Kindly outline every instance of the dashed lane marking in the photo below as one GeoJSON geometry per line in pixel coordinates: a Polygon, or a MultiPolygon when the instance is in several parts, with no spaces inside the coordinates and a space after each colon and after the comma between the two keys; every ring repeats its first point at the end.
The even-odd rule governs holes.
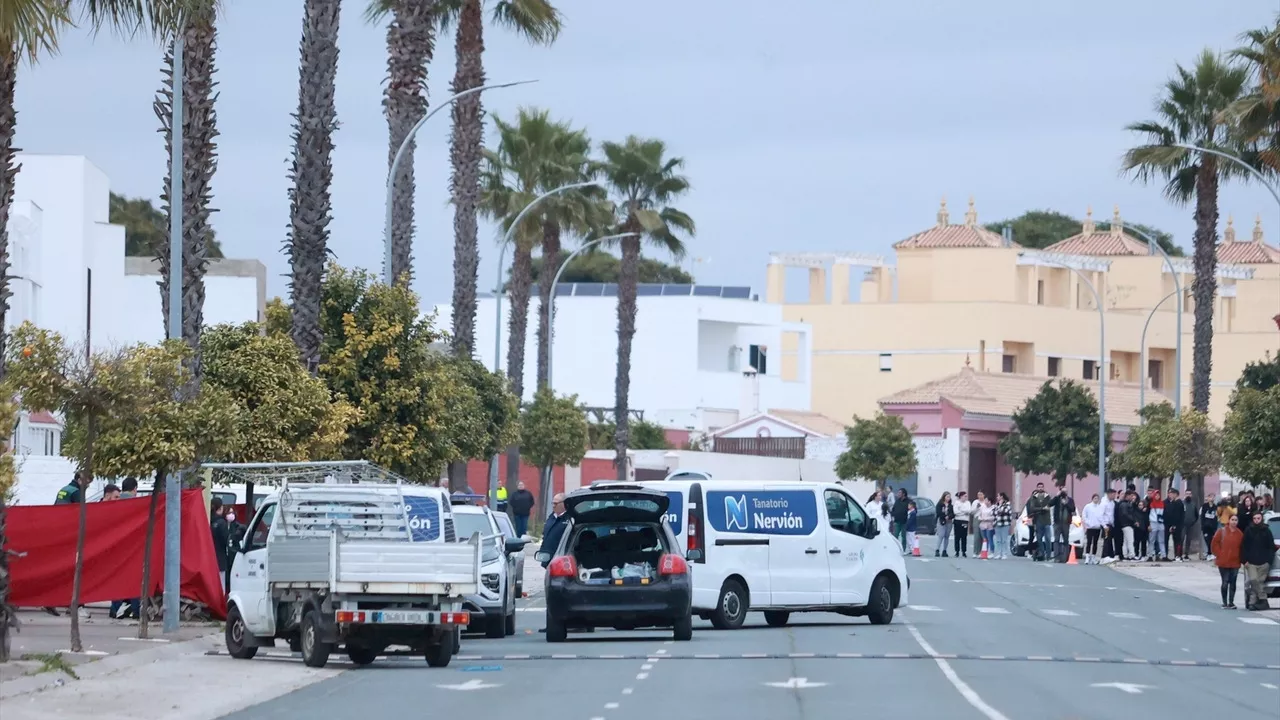
{"type": "Polygon", "coordinates": [[[1122,612],[1110,612],[1109,615],[1116,618],[1125,619],[1129,619],[1140,620],[1144,617],[1136,613],[1122,612]]]}
{"type": "Polygon", "coordinates": [[[1173,614],[1172,617],[1181,621],[1194,622],[1213,622],[1206,617],[1198,615],[1189,615],[1173,614]]]}
{"type": "Polygon", "coordinates": [[[903,609],[930,612],[940,612],[941,608],[929,605],[920,605],[912,604],[903,609]]]}
{"type": "Polygon", "coordinates": [[[980,613],[989,614],[1010,614],[1010,611],[1004,608],[996,607],[975,607],[974,609],[980,613]]]}
{"type": "MultiPolygon", "coordinates": [[[[1121,657],[1073,657],[1067,656],[946,654],[938,653],[936,657],[952,660],[970,661],[1121,664],[1139,664],[1157,666],[1203,667],[1260,670],[1280,670],[1280,664],[1272,664],[1121,657]]],[[[710,655],[703,654],[665,655],[660,659],[671,661],[695,661],[716,660],[725,661],[799,659],[822,660],[933,660],[936,656],[922,653],[745,653],[710,655]]],[[[497,655],[459,654],[454,659],[459,662],[563,661],[588,661],[611,660],[650,661],[659,659],[647,654],[522,654],[497,655]]],[[[257,654],[258,659],[301,662],[300,655],[284,652],[266,652],[257,654]]],[[[375,664],[421,664],[421,659],[409,656],[393,656],[379,659],[375,664]]],[[[329,664],[341,666],[352,665],[347,659],[332,658],[329,664]]],[[[214,650],[205,652],[205,656],[228,656],[225,651],[214,650]]],[[[643,671],[636,679],[645,679],[649,674],[643,671]]]]}
{"type": "Polygon", "coordinates": [[[1263,617],[1239,617],[1237,619],[1244,623],[1262,625],[1275,625],[1280,624],[1273,620],[1263,617]]]}
{"type": "Polygon", "coordinates": [[[1071,617],[1078,616],[1077,612],[1063,609],[1046,609],[1041,611],[1046,615],[1061,616],[1067,616],[1071,617]]]}

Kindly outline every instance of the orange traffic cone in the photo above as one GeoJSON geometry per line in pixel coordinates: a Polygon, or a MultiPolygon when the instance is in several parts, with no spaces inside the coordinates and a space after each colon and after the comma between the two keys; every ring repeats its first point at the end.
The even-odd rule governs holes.
{"type": "Polygon", "coordinates": [[[979,559],[988,559],[988,546],[985,540],[983,542],[982,549],[980,554],[979,559]]]}
{"type": "Polygon", "coordinates": [[[921,555],[920,550],[918,546],[912,548],[912,556],[915,557],[920,557],[921,555]]]}
{"type": "Polygon", "coordinates": [[[1078,564],[1078,562],[1074,545],[1069,545],[1070,551],[1068,560],[1066,564],[1078,564]]]}

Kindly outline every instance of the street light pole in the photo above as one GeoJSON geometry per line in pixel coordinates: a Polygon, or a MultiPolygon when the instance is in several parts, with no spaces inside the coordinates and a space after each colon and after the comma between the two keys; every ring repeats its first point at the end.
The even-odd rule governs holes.
{"type": "Polygon", "coordinates": [[[574,258],[588,249],[609,241],[638,236],[639,233],[629,232],[599,238],[586,242],[567,257],[555,274],[551,287],[548,314],[548,335],[547,384],[548,389],[553,389],[554,328],[556,287],[562,274],[574,258]]]}
{"type": "MultiPolygon", "coordinates": [[[[1181,289],[1175,289],[1159,301],[1152,309],[1148,315],[1143,328],[1140,345],[1140,368],[1145,368],[1146,364],[1146,343],[1145,339],[1150,322],[1161,305],[1172,297],[1181,293],[1181,289]]],[[[1140,393],[1139,410],[1145,407],[1145,377],[1140,384],[1140,393]]],[[[1179,412],[1175,410],[1175,418],[1179,412]]]]}
{"type": "MultiPolygon", "coordinates": [[[[495,336],[493,369],[496,374],[501,372],[500,364],[502,332],[501,328],[502,308],[502,300],[505,294],[503,287],[503,274],[506,252],[518,227],[528,213],[543,201],[559,193],[574,189],[597,185],[597,182],[588,181],[568,184],[555,188],[532,199],[512,221],[501,239],[495,290],[495,336]]],[[[495,452],[490,461],[488,484],[489,507],[497,507],[497,496],[499,453],[495,452]]]]}
{"type": "Polygon", "coordinates": [[[1247,171],[1265,187],[1280,206],[1280,193],[1265,175],[1241,158],[1233,154],[1189,144],[1175,143],[1171,146],[1199,153],[1210,155],[1227,160],[1241,167],[1247,171]]]}
{"type": "Polygon", "coordinates": [[[384,236],[384,284],[393,285],[395,278],[391,277],[392,269],[392,245],[393,195],[396,175],[400,164],[419,130],[437,113],[462,98],[488,90],[509,87],[537,82],[536,80],[526,80],[513,82],[487,85],[462,91],[449,98],[428,113],[413,126],[399,146],[390,166],[387,182],[384,236]]]}
{"type": "MultiPolygon", "coordinates": [[[[184,29],[180,23],[174,34],[170,139],[170,153],[171,157],[169,199],[170,226],[169,249],[169,291],[168,336],[170,340],[182,340],[183,227],[184,117],[183,79],[184,29]]],[[[180,472],[171,472],[166,477],[164,488],[165,498],[164,531],[163,601],[162,633],[177,632],[180,623],[181,557],[181,498],[182,478],[180,472]]],[[[144,606],[141,612],[149,611],[144,606]]],[[[159,492],[154,486],[152,492],[159,492]]]]}

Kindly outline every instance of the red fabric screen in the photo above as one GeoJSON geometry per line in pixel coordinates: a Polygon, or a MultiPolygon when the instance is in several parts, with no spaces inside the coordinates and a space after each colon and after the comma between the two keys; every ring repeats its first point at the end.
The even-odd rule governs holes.
{"type": "MultiPolygon", "coordinates": [[[[17,506],[8,508],[8,549],[26,556],[11,558],[11,604],[20,607],[69,607],[72,590],[79,507],[75,504],[52,506],[17,506]]],[[[138,597],[141,584],[149,496],[88,504],[87,511],[85,550],[80,601],[85,604],[138,597]]],[[[182,533],[181,596],[206,604],[214,617],[225,618],[225,599],[202,492],[196,489],[182,492],[182,533]]],[[[164,552],[163,518],[166,498],[161,494],[157,508],[150,577],[155,593],[162,591],[164,552]]]]}

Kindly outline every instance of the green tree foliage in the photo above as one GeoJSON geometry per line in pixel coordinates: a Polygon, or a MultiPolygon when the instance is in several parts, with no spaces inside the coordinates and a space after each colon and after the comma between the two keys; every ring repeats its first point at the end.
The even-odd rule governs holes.
{"type": "MultiPolygon", "coordinates": [[[[563,271],[560,278],[560,283],[617,283],[619,277],[621,262],[619,258],[611,253],[587,251],[574,258],[563,271]]],[[[639,260],[639,283],[692,284],[696,279],[677,265],[669,264],[642,256],[639,260]]],[[[535,257],[532,262],[532,273],[535,280],[540,278],[544,262],[542,257],[535,257]]]]}
{"type": "MultiPolygon", "coordinates": [[[[1042,249],[1067,238],[1080,234],[1082,230],[1082,221],[1069,215],[1051,210],[1030,210],[1019,216],[985,224],[986,229],[999,234],[1007,224],[1011,227],[1015,242],[1027,248],[1042,249]]],[[[1170,256],[1183,256],[1183,250],[1174,243],[1172,235],[1156,228],[1141,224],[1126,222],[1126,227],[1133,228],[1154,238],[1170,256]]],[[[1110,225],[1104,221],[1095,221],[1101,229],[1110,225]]],[[[1145,241],[1144,237],[1134,234],[1138,239],[1145,241]]]]}
{"type": "MultiPolygon", "coordinates": [[[[1057,484],[1064,486],[1070,476],[1082,477],[1096,471],[1099,414],[1097,402],[1086,387],[1066,378],[1056,384],[1050,380],[1012,416],[1014,428],[998,445],[1008,464],[1017,471],[1029,474],[1047,474],[1052,476],[1057,484]]],[[[1111,452],[1111,430],[1107,427],[1105,452],[1111,452]]]]}
{"type": "Polygon", "coordinates": [[[291,334],[292,320],[292,310],[278,295],[266,303],[265,314],[265,332],[269,335],[281,334],[287,336],[291,334]]]}
{"type": "Polygon", "coordinates": [[[835,464],[836,476],[845,480],[860,478],[872,480],[882,489],[888,479],[906,476],[916,471],[917,459],[912,434],[914,427],[908,428],[899,416],[878,412],[874,418],[866,419],[854,416],[852,426],[846,429],[847,448],[838,458],[835,464]]]}
{"type": "Polygon", "coordinates": [[[1253,485],[1261,485],[1280,491],[1280,385],[1274,385],[1265,390],[1246,387],[1236,390],[1224,425],[1223,440],[1224,467],[1229,474],[1253,485]]]}
{"type": "MultiPolygon", "coordinates": [[[[670,449],[671,445],[667,442],[665,430],[661,425],[643,420],[632,420],[630,427],[630,441],[629,448],[635,450],[670,449]]],[[[613,449],[616,430],[616,425],[610,422],[589,423],[590,448],[595,449],[613,449]]]]}
{"type": "Polygon", "coordinates": [[[1237,393],[1233,395],[1232,404],[1239,395],[1238,391],[1249,389],[1265,391],[1280,384],[1280,352],[1273,358],[1269,352],[1264,360],[1248,363],[1236,385],[1237,393]]]}
{"type": "Polygon", "coordinates": [[[206,329],[201,340],[204,377],[201,391],[225,392],[240,407],[238,435],[246,440],[238,448],[216,459],[234,462],[279,462],[336,459],[347,436],[348,428],[360,413],[344,399],[333,401],[323,380],[310,375],[299,363],[296,348],[287,336],[262,334],[256,322],[237,326],[221,325],[206,329]]]}
{"type": "Polygon", "coordinates": [[[551,390],[543,388],[536,393],[534,400],[525,410],[521,424],[521,452],[526,461],[535,466],[578,465],[585,455],[588,435],[588,425],[584,411],[576,395],[556,396],[551,390]]]}
{"type": "MultiPolygon", "coordinates": [[[[163,245],[168,242],[168,218],[148,198],[130,198],[112,192],[109,197],[109,223],[125,226],[125,255],[133,257],[157,257],[161,254],[163,245]]],[[[210,259],[220,259],[225,257],[219,242],[213,236],[213,232],[210,228],[207,243],[206,256],[210,259]]]]}
{"type": "Polygon", "coordinates": [[[1113,476],[1128,481],[1144,479],[1160,482],[1172,477],[1176,470],[1175,458],[1168,450],[1172,441],[1174,413],[1172,406],[1165,402],[1146,406],[1140,412],[1142,423],[1131,429],[1125,449],[1108,457],[1108,472],[1113,476]]]}

